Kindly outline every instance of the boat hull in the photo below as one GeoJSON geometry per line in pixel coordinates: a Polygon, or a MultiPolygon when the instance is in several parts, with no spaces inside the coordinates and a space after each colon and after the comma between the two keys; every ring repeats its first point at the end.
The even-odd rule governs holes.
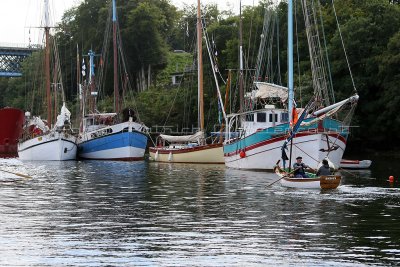
{"type": "Polygon", "coordinates": [[[77,153],[76,137],[71,135],[57,132],[53,132],[48,134],[43,135],[30,139],[18,143],[18,153],[19,159],[23,160],[46,161],[56,161],[75,160],[77,153]]]}
{"type": "Polygon", "coordinates": [[[356,160],[350,160],[342,159],[340,163],[340,167],[342,168],[357,169],[365,169],[369,168],[372,162],[371,160],[360,160],[362,161],[356,160]]]}
{"type": "Polygon", "coordinates": [[[310,178],[299,178],[293,177],[293,171],[288,173],[288,172],[284,170],[279,167],[279,160],[274,167],[274,171],[280,178],[279,180],[282,186],[290,188],[309,189],[336,189],[340,185],[341,179],[341,175],[333,175],[319,176],[315,177],[315,174],[309,173],[308,174],[310,178]]]}
{"type": "Polygon", "coordinates": [[[130,132],[119,132],[101,136],[85,141],[78,143],[78,157],[83,159],[102,160],[119,160],[128,161],[143,160],[148,138],[147,135],[141,132],[134,131],[130,132]]]}
{"type": "Polygon", "coordinates": [[[297,178],[283,177],[280,181],[281,185],[285,187],[293,188],[306,189],[335,189],[340,185],[341,177],[339,176],[332,175],[328,176],[324,176],[313,178],[297,178]]]}
{"type": "MultiPolygon", "coordinates": [[[[282,157],[282,146],[287,137],[284,129],[287,129],[287,125],[279,126],[269,128],[262,130],[238,140],[224,144],[224,153],[225,163],[227,167],[239,169],[273,170],[277,160],[282,157]],[[279,128],[280,134],[275,134],[279,128]]],[[[338,167],[346,147],[346,142],[347,136],[330,128],[326,127],[315,126],[314,128],[304,129],[296,134],[293,140],[291,156],[294,158],[301,155],[304,163],[315,169],[317,168],[319,163],[327,156],[336,167],[338,167]]],[[[290,156],[290,149],[287,149],[287,155],[290,156]]]]}
{"type": "Polygon", "coordinates": [[[2,108],[0,111],[0,158],[14,157],[18,157],[18,140],[22,133],[24,121],[24,113],[22,110],[14,108],[2,108]]]}
{"type": "Polygon", "coordinates": [[[151,159],[157,162],[182,163],[217,164],[224,164],[223,148],[221,144],[211,144],[205,145],[192,147],[180,148],[158,147],[151,147],[149,150],[151,159]]]}

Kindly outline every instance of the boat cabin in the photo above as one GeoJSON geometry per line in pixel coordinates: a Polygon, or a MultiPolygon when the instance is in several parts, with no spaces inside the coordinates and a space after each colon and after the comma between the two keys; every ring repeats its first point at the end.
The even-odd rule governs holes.
{"type": "Polygon", "coordinates": [[[84,132],[91,132],[112,125],[115,119],[117,114],[115,113],[103,113],[101,114],[88,114],[88,115],[84,117],[83,124],[84,122],[83,126],[84,132]]]}
{"type": "Polygon", "coordinates": [[[278,125],[288,123],[289,117],[287,110],[283,109],[276,109],[274,105],[266,105],[264,109],[254,112],[246,114],[245,115],[242,122],[243,128],[246,132],[246,134],[251,134],[265,128],[274,127],[278,125]]]}

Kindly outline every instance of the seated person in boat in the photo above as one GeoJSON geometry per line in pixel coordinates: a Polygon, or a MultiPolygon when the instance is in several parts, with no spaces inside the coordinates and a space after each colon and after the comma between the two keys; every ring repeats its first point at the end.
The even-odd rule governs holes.
{"type": "Polygon", "coordinates": [[[323,159],[322,162],[323,165],[319,168],[316,174],[318,176],[323,176],[330,175],[332,174],[328,161],[325,159],[323,159]]]}
{"type": "Polygon", "coordinates": [[[300,156],[296,158],[296,164],[295,162],[293,166],[294,172],[294,177],[297,178],[309,178],[305,171],[307,168],[311,168],[309,166],[303,163],[302,162],[302,156],[301,158],[300,156]]]}

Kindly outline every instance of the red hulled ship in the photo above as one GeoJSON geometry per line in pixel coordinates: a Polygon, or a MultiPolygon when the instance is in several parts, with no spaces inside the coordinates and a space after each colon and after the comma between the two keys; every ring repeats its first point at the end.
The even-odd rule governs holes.
{"type": "Polygon", "coordinates": [[[24,121],[24,112],[19,109],[7,107],[3,108],[0,108],[0,158],[13,157],[18,157],[17,148],[18,140],[22,132],[24,121]]]}

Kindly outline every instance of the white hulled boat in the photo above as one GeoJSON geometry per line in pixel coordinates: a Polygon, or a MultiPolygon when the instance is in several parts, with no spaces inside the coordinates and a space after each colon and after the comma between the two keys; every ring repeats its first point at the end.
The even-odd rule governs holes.
{"type": "MultiPolygon", "coordinates": [[[[57,54],[53,71],[58,80],[52,82],[57,85],[61,84],[61,91],[63,103],[55,124],[52,128],[52,112],[58,112],[52,106],[51,84],[50,77],[50,41],[49,5],[48,0],[44,0],[45,14],[45,64],[45,82],[47,105],[47,121],[46,123],[38,117],[31,117],[29,112],[26,113],[26,120],[22,138],[18,144],[18,155],[21,160],[72,160],[76,159],[77,150],[76,139],[71,128],[70,113],[65,104],[65,98],[62,86],[62,81],[59,72],[59,64],[57,54]]],[[[55,97],[58,90],[55,90],[55,97]]]]}
{"type": "MultiPolygon", "coordinates": [[[[252,86],[252,90],[246,94],[242,93],[243,97],[241,101],[249,104],[250,108],[246,112],[243,106],[239,113],[228,115],[227,137],[224,144],[224,156],[226,166],[239,169],[250,169],[273,170],[276,160],[282,156],[282,145],[290,135],[298,117],[302,117],[302,122],[292,139],[290,155],[301,155],[306,163],[315,169],[321,160],[327,157],[332,161],[335,166],[339,165],[346,147],[352,113],[358,100],[358,95],[354,94],[348,98],[334,104],[333,89],[330,85],[325,70],[326,62],[321,49],[318,28],[311,23],[316,21],[313,3],[308,0],[302,0],[307,32],[313,81],[314,95],[306,109],[297,108],[294,100],[293,65],[293,22],[292,1],[288,1],[288,33],[288,88],[272,83],[255,81],[252,86]]],[[[263,36],[270,38],[273,29],[270,17],[265,20],[263,36]]],[[[268,73],[261,73],[261,66],[265,65],[259,56],[254,77],[270,77],[268,73]]],[[[266,40],[262,39],[264,43],[260,43],[260,51],[266,51],[266,40]]],[[[266,9],[266,13],[277,14],[266,9]]]]}

